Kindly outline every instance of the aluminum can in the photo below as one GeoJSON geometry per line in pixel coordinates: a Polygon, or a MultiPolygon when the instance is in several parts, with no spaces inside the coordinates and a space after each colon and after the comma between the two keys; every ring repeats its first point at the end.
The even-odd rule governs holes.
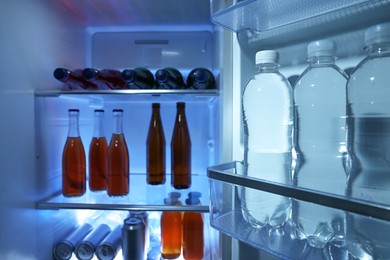
{"type": "Polygon", "coordinates": [[[138,218],[134,217],[130,217],[125,219],[122,228],[122,249],[123,259],[139,260],[143,260],[145,256],[145,229],[146,229],[144,221],[138,218]]]}
{"type": "Polygon", "coordinates": [[[115,258],[121,247],[121,225],[118,225],[100,244],[97,248],[95,253],[98,259],[101,260],[112,260],[115,258]]]}

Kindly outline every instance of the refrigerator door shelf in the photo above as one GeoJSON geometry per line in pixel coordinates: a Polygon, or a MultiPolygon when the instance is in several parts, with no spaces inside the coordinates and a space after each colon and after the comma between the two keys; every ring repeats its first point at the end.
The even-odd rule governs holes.
{"type": "Polygon", "coordinates": [[[204,175],[192,175],[192,184],[189,189],[177,190],[171,187],[170,177],[167,173],[165,184],[159,185],[146,185],[146,175],[142,174],[130,173],[130,191],[127,196],[117,197],[109,197],[105,191],[94,192],[89,190],[81,197],[65,197],[59,193],[39,201],[36,206],[39,209],[83,209],[106,210],[135,210],[158,211],[184,211],[209,212],[208,202],[209,192],[207,182],[207,177],[204,175]],[[170,206],[164,205],[164,198],[168,197],[170,192],[177,192],[180,194],[179,201],[181,205],[170,206]],[[201,192],[200,205],[186,205],[185,200],[188,196],[189,192],[195,192],[193,191],[201,192]],[[139,185],[143,183],[145,185],[139,185]]]}
{"type": "MultiPolygon", "coordinates": [[[[294,200],[302,203],[307,202],[313,204],[319,211],[324,212],[330,211],[335,212],[359,219],[376,227],[386,227],[390,220],[390,209],[389,205],[379,205],[365,201],[355,200],[346,197],[324,193],[312,190],[299,188],[243,176],[242,170],[242,164],[238,162],[232,162],[208,168],[208,174],[210,185],[210,222],[212,227],[241,241],[255,247],[270,253],[283,259],[305,259],[308,255],[316,254],[317,259],[326,259],[321,248],[317,250],[307,245],[306,240],[298,239],[294,226],[293,217],[281,228],[277,230],[266,226],[262,228],[254,228],[245,220],[241,211],[241,193],[242,189],[253,189],[292,198],[294,200]],[[227,193],[232,199],[233,203],[224,201],[220,198],[225,198],[227,193]]],[[[330,250],[337,250],[341,254],[349,254],[349,248],[354,248],[355,242],[346,240],[346,246],[334,247],[330,250]]],[[[371,237],[365,241],[359,243],[368,244],[376,238],[371,237]]],[[[347,233],[346,237],[354,238],[355,234],[351,235],[347,233]]],[[[357,231],[347,230],[355,233],[357,231]]],[[[292,215],[294,217],[294,207],[292,215]]]]}

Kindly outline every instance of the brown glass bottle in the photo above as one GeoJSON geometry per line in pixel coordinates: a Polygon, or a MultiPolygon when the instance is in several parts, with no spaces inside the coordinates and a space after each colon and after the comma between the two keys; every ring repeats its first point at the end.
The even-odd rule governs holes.
{"type": "Polygon", "coordinates": [[[174,188],[179,189],[185,189],[191,187],[191,144],[190,135],[187,123],[185,112],[185,102],[177,102],[177,112],[171,142],[171,183],[174,188]]]}
{"type": "Polygon", "coordinates": [[[109,69],[105,69],[99,70],[91,68],[85,68],[82,73],[84,78],[85,79],[95,84],[100,88],[98,89],[128,89],[126,82],[123,79],[120,71],[109,69]]]}
{"type": "MultiPolygon", "coordinates": [[[[181,212],[169,211],[164,211],[161,215],[160,223],[161,231],[161,254],[164,259],[175,259],[179,257],[181,253],[182,239],[182,216],[181,212]]],[[[165,205],[177,205],[177,201],[170,199],[164,199],[165,205]]]]}
{"type": "MultiPolygon", "coordinates": [[[[202,213],[198,212],[193,212],[187,211],[189,212],[184,212],[183,219],[183,255],[184,259],[193,260],[199,260],[203,259],[204,251],[203,217],[202,213]]],[[[196,197],[186,199],[186,205],[200,205],[200,200],[196,197]]]]}
{"type": "Polygon", "coordinates": [[[63,68],[56,68],[53,73],[54,77],[58,80],[64,83],[69,89],[76,90],[89,89],[87,90],[94,89],[98,89],[98,86],[84,79],[82,75],[82,70],[78,69],[71,71],[67,69],[63,68]]]}
{"type": "Polygon", "coordinates": [[[123,110],[119,109],[113,109],[114,125],[114,132],[111,138],[107,154],[107,194],[110,196],[126,196],[129,192],[129,155],[127,146],[123,132],[122,127],[122,122],[123,110]]]}
{"type": "Polygon", "coordinates": [[[165,183],[165,174],[166,166],[165,153],[166,146],[164,133],[160,113],[160,103],[152,103],[152,114],[147,137],[146,146],[146,163],[147,183],[149,184],[156,185],[165,183]]]}
{"type": "Polygon", "coordinates": [[[68,111],[69,119],[69,130],[67,139],[63,150],[62,159],[62,192],[64,196],[69,197],[76,196],[80,196],[84,194],[86,190],[86,160],[84,148],[81,138],[80,138],[78,122],[79,118],[79,109],[71,109],[68,111]]]}
{"type": "Polygon", "coordinates": [[[90,190],[95,191],[106,190],[107,184],[107,153],[108,147],[106,139],[104,135],[104,110],[94,110],[94,132],[93,137],[90,144],[89,151],[89,186],[90,190]]]}

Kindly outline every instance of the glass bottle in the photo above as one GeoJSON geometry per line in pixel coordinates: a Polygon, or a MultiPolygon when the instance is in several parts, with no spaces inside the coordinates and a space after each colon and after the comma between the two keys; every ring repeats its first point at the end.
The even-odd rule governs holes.
{"type": "Polygon", "coordinates": [[[129,190],[129,154],[122,127],[123,121],[123,109],[113,109],[114,131],[111,138],[107,154],[107,194],[110,196],[124,196],[128,194],[129,190]]]}
{"type": "Polygon", "coordinates": [[[188,74],[187,81],[187,87],[191,89],[215,89],[216,87],[215,78],[211,71],[205,68],[195,68],[188,74]]]}
{"type": "Polygon", "coordinates": [[[65,83],[68,87],[70,89],[75,90],[86,89],[90,90],[97,89],[99,88],[94,84],[84,79],[82,75],[82,70],[78,69],[71,71],[67,69],[63,68],[56,68],[53,73],[54,77],[59,81],[65,83]]]}
{"type": "MultiPolygon", "coordinates": [[[[161,231],[161,254],[164,259],[174,259],[178,258],[181,254],[182,238],[182,216],[181,212],[173,211],[164,211],[161,215],[160,223],[161,231]]],[[[177,199],[173,198],[165,198],[164,201],[165,205],[173,206],[177,205],[177,199]]]]}
{"type": "Polygon", "coordinates": [[[156,185],[165,183],[165,171],[166,167],[165,154],[165,138],[164,134],[163,127],[160,115],[160,103],[152,103],[152,115],[148,132],[146,144],[146,161],[147,183],[149,184],[156,185]]]}
{"type": "Polygon", "coordinates": [[[154,75],[151,72],[151,71],[146,68],[139,67],[139,68],[123,70],[121,74],[123,79],[127,84],[130,89],[153,89],[155,85],[154,75]]]}
{"type": "MultiPolygon", "coordinates": [[[[204,252],[204,236],[203,231],[204,233],[203,226],[204,225],[203,218],[203,214],[199,212],[185,211],[183,217],[183,255],[185,259],[199,260],[203,258],[204,252]]],[[[186,199],[186,205],[200,205],[200,193],[195,192],[194,195],[189,194],[189,198],[186,199]]]]}
{"type": "MultiPolygon", "coordinates": [[[[298,161],[294,176],[296,184],[299,187],[341,195],[345,195],[345,187],[347,176],[345,169],[347,157],[346,138],[346,88],[347,76],[335,63],[336,44],[330,40],[321,40],[312,42],[308,46],[308,59],[309,65],[298,79],[294,88],[295,112],[296,117],[295,130],[295,143],[298,157],[298,161]]],[[[345,239],[344,228],[345,214],[338,210],[327,208],[303,201],[298,201],[294,211],[298,237],[307,240],[310,245],[317,248],[323,248],[330,243],[342,244],[345,239]]]]}
{"type": "MultiPolygon", "coordinates": [[[[369,27],[365,33],[365,48],[367,55],[355,68],[351,74],[347,84],[348,122],[348,150],[352,156],[352,170],[347,182],[347,195],[353,198],[389,206],[390,202],[389,190],[390,184],[390,84],[390,78],[389,70],[390,66],[390,22],[369,27]]],[[[390,259],[390,225],[354,214],[348,214],[347,226],[348,232],[349,250],[355,253],[355,257],[361,259],[390,259]]]]}
{"type": "Polygon", "coordinates": [[[106,139],[104,135],[104,110],[94,110],[94,132],[93,137],[90,144],[89,151],[89,186],[90,190],[95,191],[106,190],[107,184],[107,155],[108,145],[106,139]]]}
{"type": "Polygon", "coordinates": [[[67,139],[63,150],[62,161],[62,191],[63,195],[67,197],[76,196],[80,196],[84,194],[86,190],[86,161],[84,148],[79,132],[79,109],[69,109],[68,113],[69,117],[69,130],[67,139]]]}
{"type": "Polygon", "coordinates": [[[126,83],[125,82],[122,78],[120,71],[109,69],[105,69],[99,70],[92,68],[85,68],[82,73],[84,78],[90,82],[92,82],[97,85],[100,89],[126,89],[128,88],[126,83]]]}
{"type": "MultiPolygon", "coordinates": [[[[292,88],[288,81],[279,71],[278,58],[278,52],[273,50],[264,50],[256,53],[256,63],[258,71],[250,80],[244,90],[242,97],[242,118],[244,129],[244,175],[251,177],[280,183],[288,185],[292,185],[292,157],[293,101],[292,88]]],[[[249,188],[243,188],[241,205],[244,218],[254,227],[261,228],[268,224],[275,228],[280,228],[288,221],[291,211],[291,200],[285,197],[249,188]]]]}
{"type": "Polygon", "coordinates": [[[174,188],[179,189],[185,189],[191,187],[191,141],[185,113],[185,102],[177,102],[177,112],[171,142],[171,183],[174,188]]]}
{"type": "Polygon", "coordinates": [[[156,71],[155,75],[157,86],[160,89],[181,89],[186,88],[184,82],[183,77],[179,70],[175,69],[176,68],[166,67],[168,68],[161,69],[156,71]]]}

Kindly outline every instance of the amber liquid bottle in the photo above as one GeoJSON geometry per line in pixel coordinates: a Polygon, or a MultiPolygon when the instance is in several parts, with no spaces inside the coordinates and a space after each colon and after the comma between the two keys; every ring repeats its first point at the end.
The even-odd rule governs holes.
{"type": "Polygon", "coordinates": [[[111,138],[107,154],[107,194],[110,196],[126,196],[129,192],[129,154],[122,128],[123,110],[119,109],[113,109],[114,127],[114,132],[111,138]]]}
{"type": "Polygon", "coordinates": [[[191,187],[191,143],[190,136],[185,113],[185,102],[177,102],[177,112],[171,142],[171,183],[174,188],[179,189],[185,189],[191,187]]]}
{"type": "Polygon", "coordinates": [[[81,90],[86,89],[91,90],[98,89],[98,86],[84,79],[82,75],[82,70],[78,69],[71,71],[67,69],[63,68],[56,68],[53,73],[54,77],[59,81],[64,83],[64,84],[68,86],[69,89],[74,90],[81,90]]]}
{"type": "Polygon", "coordinates": [[[80,196],[84,194],[86,190],[86,160],[84,148],[79,132],[79,109],[71,109],[68,111],[69,119],[69,130],[67,139],[63,150],[62,159],[62,192],[64,196],[69,197],[76,196],[80,196]]]}
{"type": "Polygon", "coordinates": [[[123,79],[120,71],[109,69],[105,69],[99,70],[91,68],[85,68],[82,73],[83,77],[90,82],[94,83],[95,84],[101,89],[128,89],[126,82],[123,79]]]}
{"type": "Polygon", "coordinates": [[[97,191],[106,190],[107,184],[107,153],[108,147],[106,139],[104,135],[104,110],[94,110],[94,133],[90,144],[89,151],[89,187],[91,191],[97,191]]]}
{"type": "MultiPolygon", "coordinates": [[[[165,259],[174,259],[178,258],[181,254],[182,238],[182,216],[181,212],[171,211],[164,211],[161,215],[160,223],[161,231],[161,256],[165,259]]],[[[164,201],[165,205],[177,205],[177,200],[171,199],[165,199],[164,201]]]]}
{"type": "Polygon", "coordinates": [[[147,183],[152,185],[156,185],[165,183],[166,167],[165,153],[166,146],[164,133],[160,113],[160,103],[152,103],[152,115],[148,132],[146,144],[146,165],[147,179],[147,183]]]}
{"type": "MultiPolygon", "coordinates": [[[[187,211],[189,212],[184,212],[183,219],[183,255],[184,259],[189,260],[201,260],[204,254],[204,250],[203,217],[202,213],[198,212],[193,212],[187,211]]],[[[196,196],[192,198],[186,198],[186,205],[200,205],[200,200],[196,196]]]]}

